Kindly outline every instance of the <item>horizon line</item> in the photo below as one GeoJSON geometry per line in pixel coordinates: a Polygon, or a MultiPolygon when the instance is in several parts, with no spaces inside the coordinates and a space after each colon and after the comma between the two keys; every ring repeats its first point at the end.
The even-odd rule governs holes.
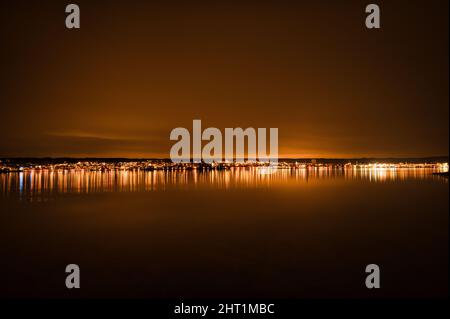
{"type": "MultiPolygon", "coordinates": [[[[119,156],[114,157],[92,156],[14,156],[10,157],[0,157],[0,160],[9,159],[116,159],[139,160],[170,160],[170,157],[126,157],[119,156]]],[[[302,159],[302,160],[309,159],[337,160],[354,159],[419,159],[442,158],[449,158],[449,155],[435,155],[431,156],[368,156],[346,157],[278,157],[278,160],[289,159],[289,160],[302,159]]],[[[186,160],[191,160],[191,158],[186,158],[186,160]]]]}

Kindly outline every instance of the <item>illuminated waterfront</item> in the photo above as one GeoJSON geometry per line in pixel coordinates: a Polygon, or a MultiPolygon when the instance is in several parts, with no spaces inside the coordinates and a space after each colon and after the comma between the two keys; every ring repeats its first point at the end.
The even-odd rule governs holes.
{"type": "Polygon", "coordinates": [[[4,295],[22,297],[38,296],[54,297],[65,293],[58,280],[26,290],[15,283],[31,279],[35,283],[48,283],[48,276],[55,264],[65,264],[74,259],[89,270],[89,288],[82,291],[83,297],[122,297],[155,298],[179,296],[198,297],[300,297],[370,296],[370,292],[361,284],[359,275],[367,263],[377,261],[389,272],[406,274],[391,279],[391,287],[384,287],[383,296],[416,297],[433,297],[447,294],[448,239],[448,175],[436,175],[448,171],[447,158],[440,162],[314,161],[280,161],[277,169],[268,174],[265,163],[221,163],[209,166],[199,163],[173,164],[164,160],[142,161],[82,161],[2,162],[3,171],[0,175],[0,241],[8,244],[0,253],[9,262],[1,270],[6,273],[15,270],[6,280],[4,295]],[[28,267],[29,263],[41,265],[35,270],[28,267]],[[128,258],[117,259],[118,250],[128,258]],[[340,267],[334,267],[337,257],[340,267]],[[328,280],[318,282],[324,275],[328,280]],[[406,279],[416,276],[413,282],[406,279]]]}
{"type": "Polygon", "coordinates": [[[61,193],[127,192],[164,190],[171,189],[214,188],[219,189],[242,188],[287,187],[291,186],[312,184],[323,181],[353,181],[357,180],[376,183],[403,181],[414,179],[427,179],[447,183],[448,179],[432,174],[449,171],[446,165],[413,168],[384,165],[357,166],[353,165],[341,167],[314,167],[279,169],[272,174],[260,174],[264,168],[254,167],[239,168],[235,167],[225,170],[216,170],[204,171],[195,169],[191,170],[172,171],[158,170],[153,171],[139,170],[123,170],[93,171],[86,169],[57,169],[53,170],[43,169],[31,169],[20,172],[0,174],[0,193],[4,196],[17,194],[30,196],[42,194],[61,193]]]}
{"type": "Polygon", "coordinates": [[[430,162],[404,161],[389,162],[383,161],[380,162],[366,159],[349,161],[343,160],[323,160],[319,162],[315,160],[306,161],[298,160],[292,160],[278,161],[270,163],[263,161],[239,161],[231,162],[227,161],[206,163],[204,162],[183,162],[177,163],[167,160],[128,160],[124,161],[114,160],[91,160],[77,161],[71,158],[69,161],[54,159],[49,160],[41,159],[35,159],[30,161],[24,160],[10,160],[0,160],[0,173],[4,173],[34,171],[59,171],[63,170],[102,171],[134,171],[138,170],[151,171],[159,170],[170,171],[197,170],[205,171],[216,170],[225,170],[235,168],[262,168],[270,166],[279,169],[340,169],[338,168],[354,169],[432,169],[439,172],[444,172],[448,171],[448,163],[435,161],[430,162]]]}

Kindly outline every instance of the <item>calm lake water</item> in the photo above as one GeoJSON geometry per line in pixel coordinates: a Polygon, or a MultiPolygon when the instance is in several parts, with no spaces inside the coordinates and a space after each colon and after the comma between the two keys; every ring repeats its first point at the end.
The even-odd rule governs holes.
{"type": "Polygon", "coordinates": [[[342,180],[352,183],[365,182],[381,183],[392,182],[402,182],[416,179],[425,180],[433,180],[439,182],[447,182],[441,177],[432,175],[433,172],[440,172],[436,169],[380,169],[335,169],[321,168],[299,169],[280,169],[271,174],[267,174],[265,169],[253,168],[236,168],[224,171],[140,171],[132,171],[118,170],[105,172],[81,170],[36,170],[0,175],[0,193],[4,196],[11,196],[31,200],[35,197],[40,198],[51,197],[55,194],[66,193],[132,192],[145,191],[154,191],[172,189],[199,189],[267,188],[281,186],[291,186],[296,187],[318,182],[322,184],[342,180]]]}
{"type": "Polygon", "coordinates": [[[142,172],[35,171],[0,175],[0,297],[68,298],[73,297],[137,297],[142,298],[235,297],[307,298],[314,297],[359,297],[368,298],[443,297],[448,295],[448,218],[449,198],[448,178],[434,175],[427,169],[407,169],[337,170],[317,169],[279,170],[275,174],[265,175],[254,169],[234,169],[226,171],[142,172]],[[81,290],[68,290],[65,286],[65,266],[72,262],[81,267],[81,290]],[[381,271],[381,290],[368,290],[365,286],[365,266],[372,263],[379,264],[381,271]]]}

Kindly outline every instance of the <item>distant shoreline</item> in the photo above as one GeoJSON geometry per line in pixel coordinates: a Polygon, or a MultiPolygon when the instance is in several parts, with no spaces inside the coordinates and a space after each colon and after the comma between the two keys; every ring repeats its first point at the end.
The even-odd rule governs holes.
{"type": "Polygon", "coordinates": [[[158,170],[169,171],[183,171],[196,170],[200,171],[221,170],[227,170],[233,168],[256,168],[265,169],[276,166],[277,169],[362,169],[417,169],[434,169],[434,172],[444,172],[448,171],[448,159],[432,158],[434,159],[397,159],[397,161],[389,160],[354,159],[334,160],[317,159],[287,160],[279,160],[275,162],[265,161],[242,161],[238,159],[233,161],[203,162],[196,161],[174,162],[166,159],[156,160],[90,159],[62,158],[45,158],[41,159],[10,159],[3,161],[0,160],[0,173],[21,172],[33,170],[68,170],[107,171],[124,170],[133,171],[137,170],[150,171],[158,170]]]}
{"type": "MultiPolygon", "coordinates": [[[[378,163],[441,163],[449,161],[449,155],[445,156],[415,157],[366,157],[344,158],[278,158],[279,162],[308,162],[315,161],[313,162],[328,164],[326,163],[344,164],[349,162],[354,163],[368,164],[377,162],[378,163]]],[[[62,163],[60,162],[74,163],[82,161],[103,162],[131,162],[148,161],[171,162],[171,158],[139,158],[117,157],[0,157],[0,162],[29,163],[39,163],[43,162],[50,163],[62,163]]],[[[185,159],[187,160],[182,162],[189,162],[189,159],[185,159]]]]}

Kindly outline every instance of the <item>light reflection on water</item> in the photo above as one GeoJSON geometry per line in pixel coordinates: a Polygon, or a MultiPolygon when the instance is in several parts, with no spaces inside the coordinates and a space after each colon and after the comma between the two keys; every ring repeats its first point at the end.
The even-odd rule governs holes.
{"type": "Polygon", "coordinates": [[[448,178],[434,175],[432,169],[324,169],[282,169],[271,175],[262,175],[255,169],[236,169],[224,171],[121,171],[101,172],[74,170],[49,171],[39,170],[18,173],[0,174],[0,243],[0,271],[4,275],[0,287],[0,298],[65,298],[68,294],[60,274],[66,264],[72,262],[82,265],[94,279],[78,298],[195,298],[373,298],[373,292],[364,288],[365,265],[375,261],[394,275],[383,288],[381,298],[440,298],[448,295],[448,178]]]}
{"type": "Polygon", "coordinates": [[[0,174],[0,195],[5,196],[19,194],[64,193],[121,192],[149,191],[162,190],[173,188],[196,188],[200,187],[225,189],[230,188],[248,188],[269,187],[279,185],[305,184],[326,181],[362,181],[375,183],[396,182],[414,179],[431,179],[447,183],[449,179],[431,174],[437,169],[419,168],[409,168],[395,169],[391,168],[347,169],[331,169],[323,168],[301,169],[280,169],[273,174],[261,174],[257,168],[237,168],[224,171],[209,171],[205,172],[197,171],[126,171],[120,170],[104,172],[81,170],[35,170],[16,173],[0,174]]]}

